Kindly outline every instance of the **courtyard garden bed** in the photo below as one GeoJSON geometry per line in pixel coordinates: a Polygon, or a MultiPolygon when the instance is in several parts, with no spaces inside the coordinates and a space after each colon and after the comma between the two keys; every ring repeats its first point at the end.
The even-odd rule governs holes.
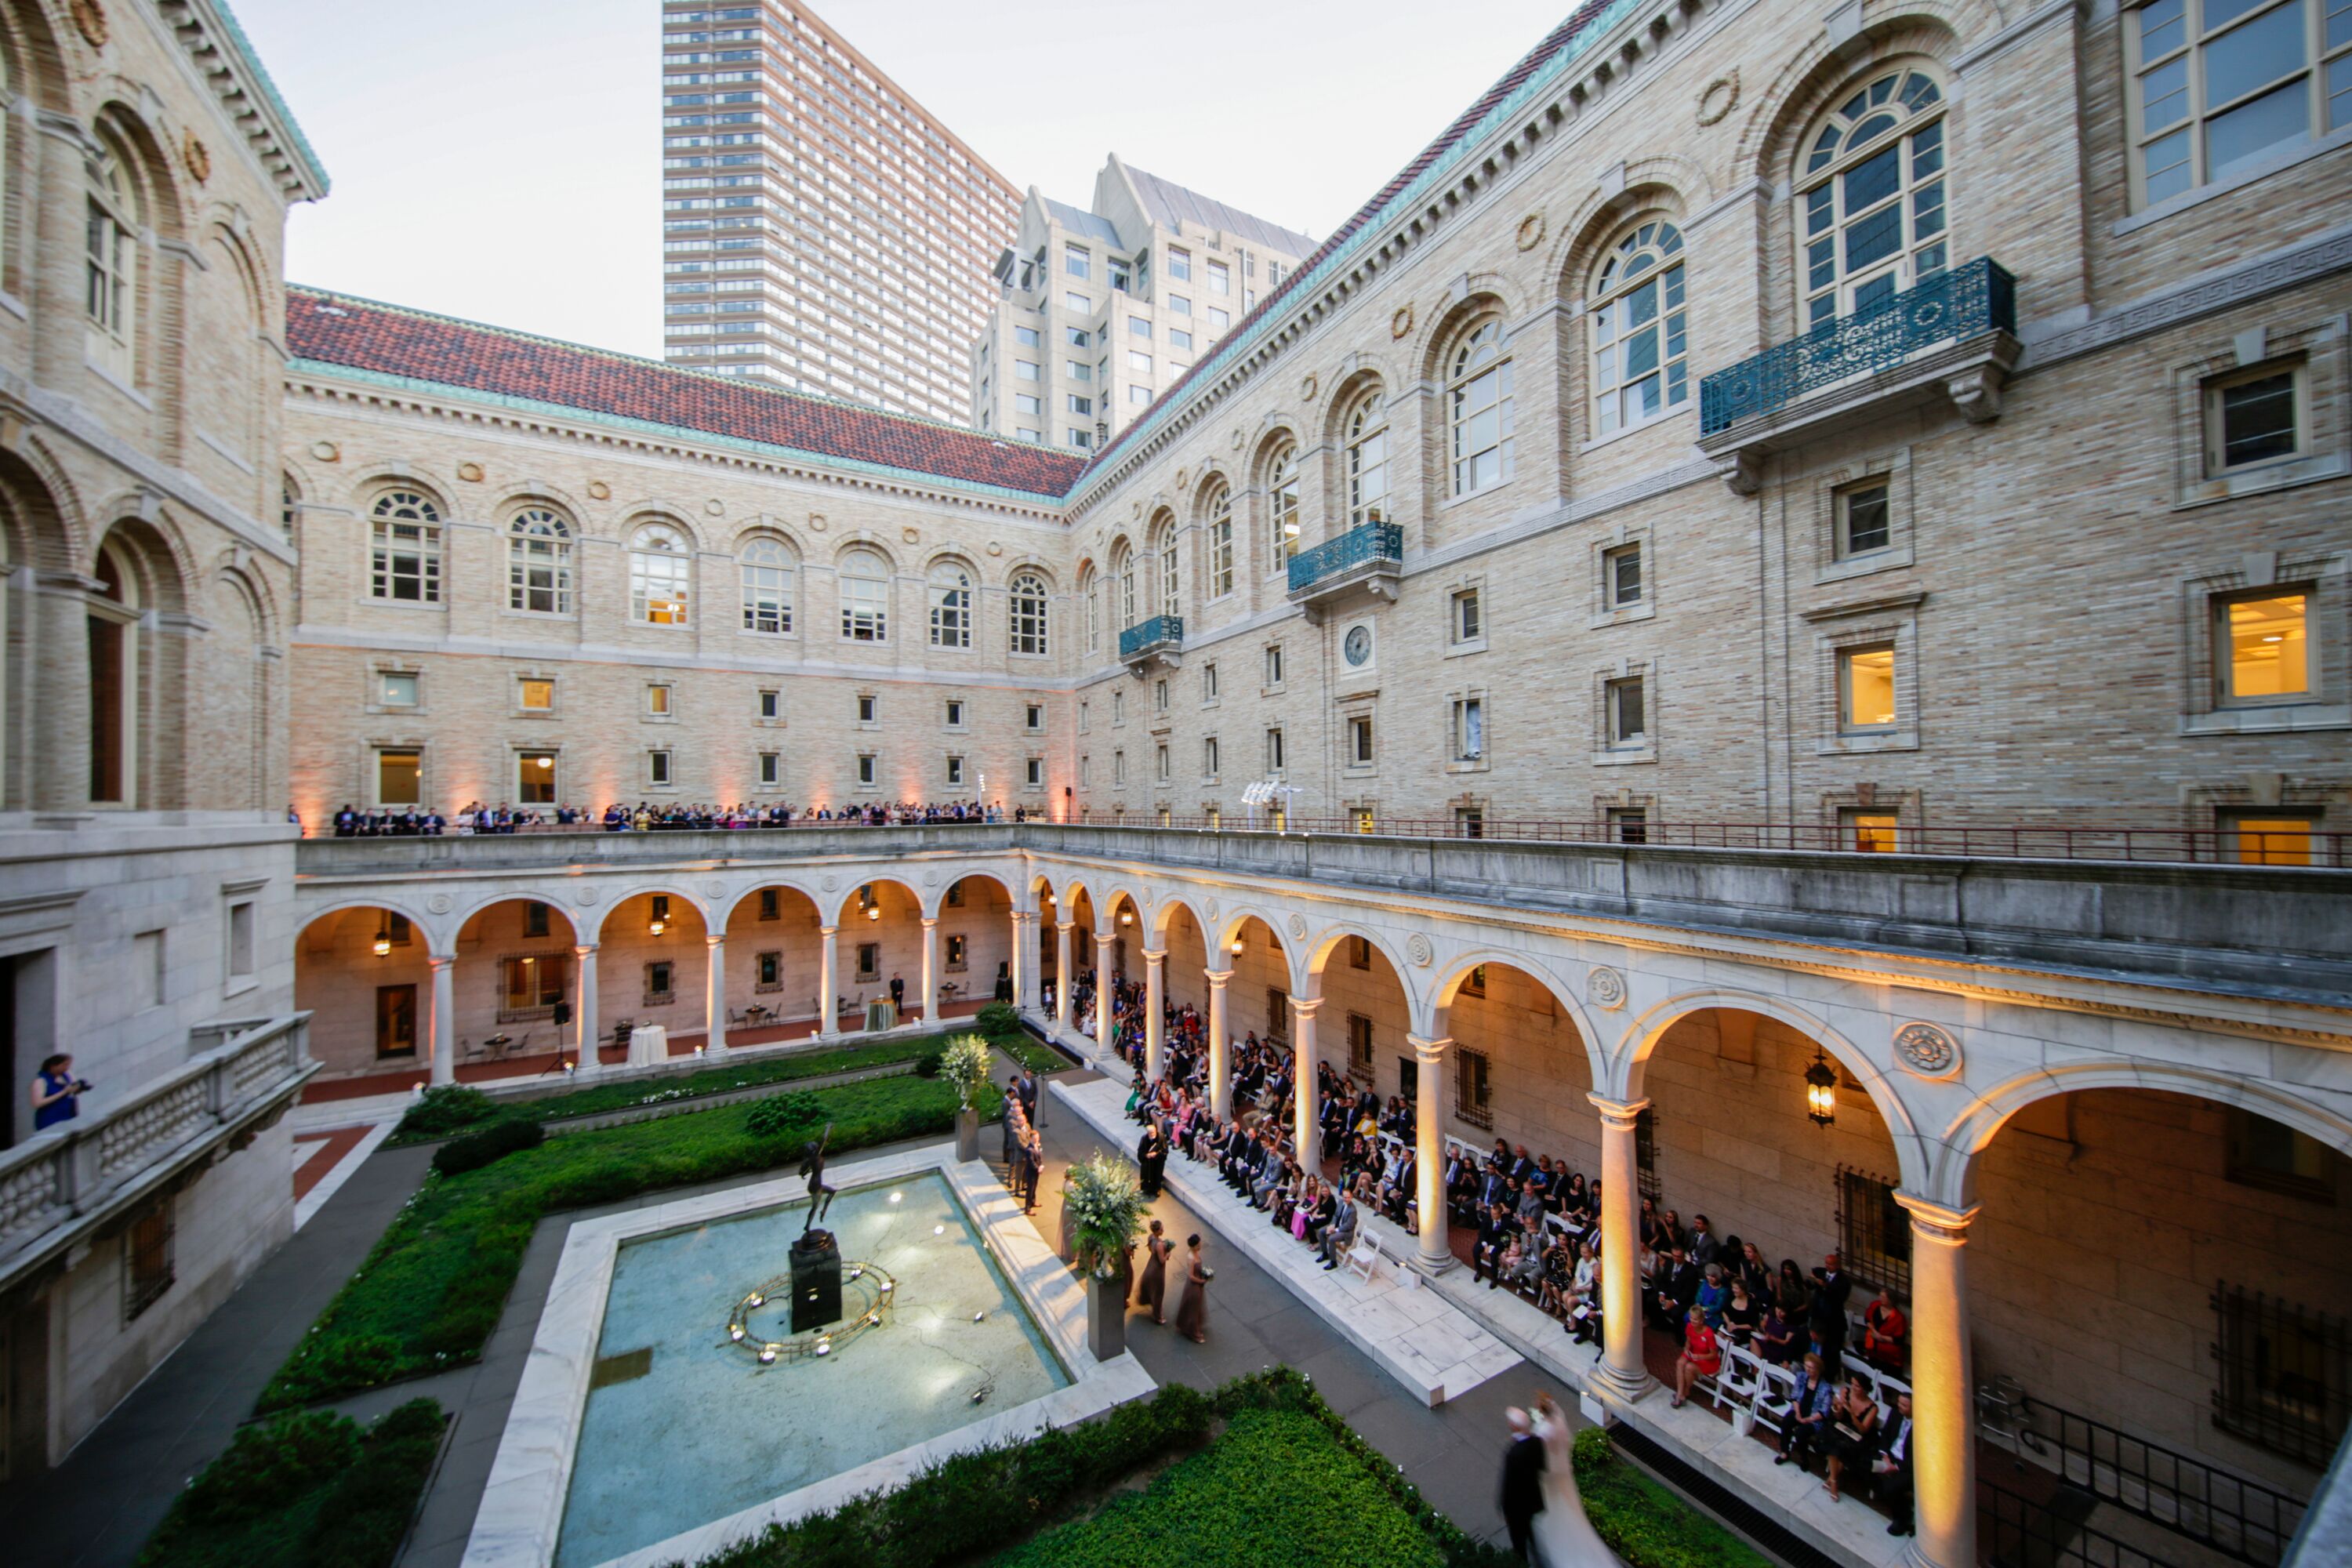
{"type": "MultiPolygon", "coordinates": [[[[615,1202],[638,1193],[770,1171],[796,1162],[803,1142],[831,1121],[833,1153],[951,1131],[959,1098],[951,1085],[935,1079],[896,1076],[792,1094],[793,1115],[753,1117],[765,1100],[616,1127],[578,1131],[455,1175],[429,1174],[259,1397],[261,1414],[334,1398],[474,1360],[496,1326],[535,1225],[546,1214],[615,1202]]],[[[984,1120],[998,1112],[1002,1090],[983,1083],[974,1098],[984,1120]]]]}

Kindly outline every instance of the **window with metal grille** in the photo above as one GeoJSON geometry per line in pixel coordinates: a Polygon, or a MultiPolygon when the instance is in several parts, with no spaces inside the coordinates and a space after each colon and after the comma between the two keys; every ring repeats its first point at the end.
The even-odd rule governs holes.
{"type": "Polygon", "coordinates": [[[1489,1060],[1486,1053],[1456,1047],[1455,1114],[1458,1120],[1490,1131],[1495,1124],[1489,1096],[1489,1060]]]}
{"type": "Polygon", "coordinates": [[[1894,1184],[1881,1177],[1842,1165],[1837,1170],[1839,1249],[1845,1270],[1865,1286],[1885,1286],[1899,1296],[1909,1297],[1911,1280],[1910,1228],[1908,1215],[1894,1199],[1894,1184]]]}
{"type": "Polygon", "coordinates": [[[2219,1281],[2212,1300],[2218,1321],[2214,1352],[2219,1368],[2212,1415],[2218,1426],[2283,1456],[2316,1467],[2326,1467],[2346,1432],[2352,1404],[2352,1325],[2346,1320],[2219,1281]]]}
{"type": "Polygon", "coordinates": [[[1649,1108],[1637,1112],[1635,1126],[1635,1142],[1637,1174],[1637,1186],[1639,1196],[1655,1201],[1663,1199],[1663,1184],[1656,1170],[1654,1128],[1654,1111],[1649,1108]]]}
{"type": "Polygon", "coordinates": [[[1347,1016],[1347,1028],[1350,1076],[1369,1082],[1372,1072],[1373,1048],[1371,1019],[1364,1016],[1351,1013],[1347,1016]]]}
{"type": "Polygon", "coordinates": [[[1281,989],[1269,987],[1267,991],[1267,1037],[1271,1043],[1286,1044],[1289,1035],[1288,1024],[1290,1009],[1288,994],[1281,989]]]}
{"type": "Polygon", "coordinates": [[[125,1323],[136,1319],[165,1293],[174,1281],[174,1222],[172,1199],[167,1195],[134,1220],[123,1235],[123,1312],[125,1323]]]}

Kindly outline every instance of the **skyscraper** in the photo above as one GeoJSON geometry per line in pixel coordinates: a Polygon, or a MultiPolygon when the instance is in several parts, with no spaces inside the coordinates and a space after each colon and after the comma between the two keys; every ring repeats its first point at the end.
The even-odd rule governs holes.
{"type": "Polygon", "coordinates": [[[990,268],[1013,237],[1022,201],[1014,187],[804,5],[783,0],[724,6],[675,2],[663,5],[664,275],[667,360],[961,424],[970,420],[969,353],[999,292],[990,268]]]}

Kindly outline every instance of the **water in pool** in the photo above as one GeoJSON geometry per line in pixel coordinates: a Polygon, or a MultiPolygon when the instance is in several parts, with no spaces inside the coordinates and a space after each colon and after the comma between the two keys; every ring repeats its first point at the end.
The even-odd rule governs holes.
{"type": "MultiPolygon", "coordinates": [[[[559,1539],[557,1568],[587,1568],[1065,1387],[1069,1379],[980,1240],[944,1179],[935,1173],[839,1194],[826,1217],[847,1267],[870,1260],[895,1279],[895,1308],[881,1322],[827,1356],[761,1365],[726,1335],[730,1311],[746,1293],[789,1271],[788,1247],[803,1227],[805,1204],[762,1210],[625,1244],[618,1252],[559,1539]]],[[[754,1333],[782,1339],[789,1329],[774,1308],[753,1314],[754,1333]]]]}

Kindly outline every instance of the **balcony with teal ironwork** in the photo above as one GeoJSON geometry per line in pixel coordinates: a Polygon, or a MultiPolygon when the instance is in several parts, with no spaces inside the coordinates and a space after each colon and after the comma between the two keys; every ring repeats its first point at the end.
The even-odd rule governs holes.
{"type": "Polygon", "coordinates": [[[1319,605],[1362,591],[1376,598],[1393,599],[1402,568],[1403,536],[1400,524],[1376,521],[1362,523],[1292,558],[1287,566],[1288,600],[1307,606],[1311,615],[1319,605]]]}
{"type": "Polygon", "coordinates": [[[1183,636],[1183,621],[1180,616],[1162,614],[1123,630],[1119,637],[1119,652],[1121,660],[1139,671],[1155,659],[1173,666],[1181,650],[1183,636]]]}
{"type": "Polygon", "coordinates": [[[1990,258],[1979,258],[1852,313],[1827,321],[1798,336],[1701,380],[1699,447],[1710,457],[1727,459],[1723,477],[1738,493],[1752,493],[1760,484],[1764,458],[1775,451],[1818,438],[1829,424],[1869,419],[1941,400],[1972,424],[1999,416],[2002,384],[2019,357],[2013,278],[1990,258]]]}

